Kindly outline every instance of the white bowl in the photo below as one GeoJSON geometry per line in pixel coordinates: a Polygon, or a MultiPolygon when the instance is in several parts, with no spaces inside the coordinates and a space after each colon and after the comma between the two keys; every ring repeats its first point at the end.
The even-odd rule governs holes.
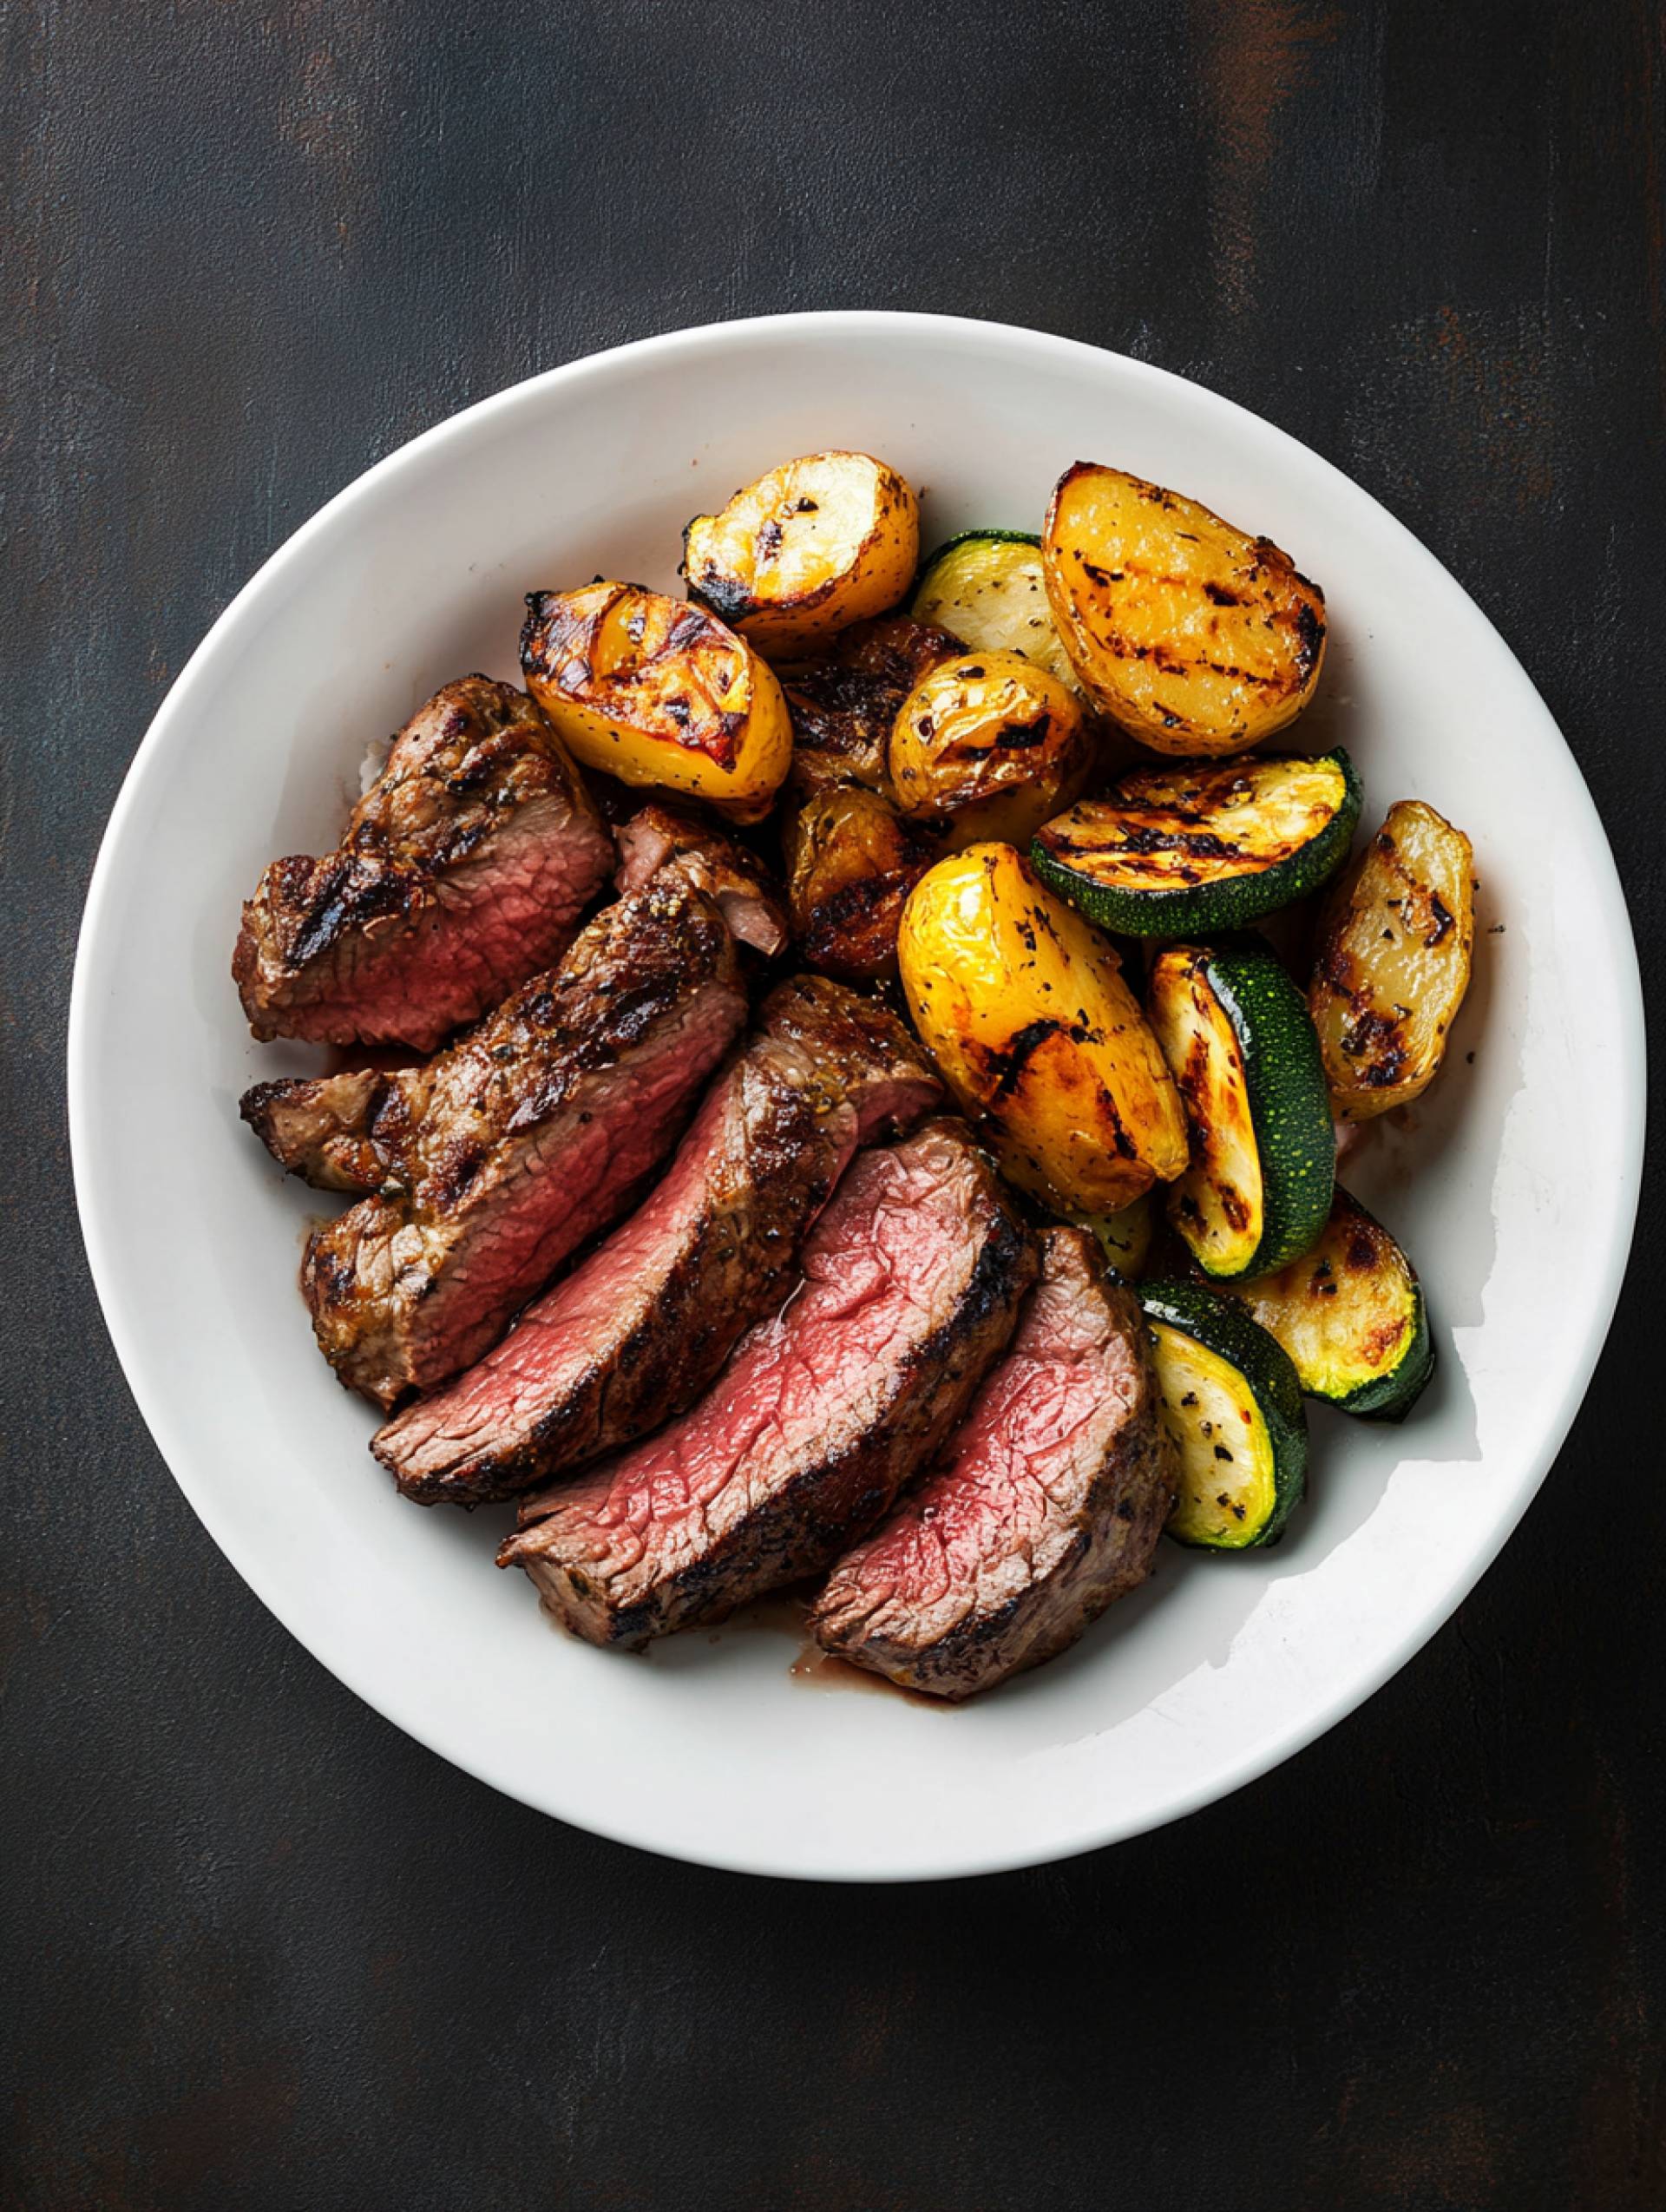
{"type": "Polygon", "coordinates": [[[1131,1835],[1204,1804],[1269,1769],[1359,1704],[1448,1617],[1508,1536],[1556,1454],[1586,1386],[1617,1298],[1639,1185],[1643,1035],[1636,959],[1610,852],[1575,763],[1523,672],[1456,581],[1367,495],[1293,440],[1221,398],[1155,369],[1052,337],[962,320],[840,312],[719,325],[643,342],[535,378],[445,423],[371,470],[294,535],[218,620],[156,716],[115,808],[87,907],[71,1010],[69,1084],[76,1186],[96,1287],[135,1398],[180,1485],[227,1557],[294,1634],[359,1695],[430,1747],[507,1793],[598,1832],[692,1861],[777,1874],[869,1879],[958,1874],[1045,1861],[1131,1835]],[[596,1652],[551,1630],[521,1577],[493,1570],[501,1513],[413,1510],[367,1457],[370,1411],[341,1390],[315,1350],[295,1281],[303,1227],[318,1201],[281,1178],[236,1118],[250,1081],[313,1064],[304,1051],[252,1044],[227,973],[239,904],[269,857],[331,845],[365,750],[443,681],[473,667],[514,678],[522,594],[613,573],[673,588],[682,522],[784,455],[834,444],[876,450],[925,489],[928,542],[973,524],[1033,525],[1061,469],[1087,456],[1169,482],[1278,541],[1328,592],[1332,646],[1319,699],[1294,736],[1348,743],[1375,817],[1403,795],[1427,798],[1472,833],[1481,884],[1476,979],[1442,1077],[1407,1131],[1371,1145],[1349,1179],[1408,1245],[1427,1283],[1442,1365],[1403,1429],[1315,1417],[1313,1496],[1281,1548],[1223,1560],[1162,1547],[1155,1576],[1063,1659],[958,1712],[880,1695],[814,1694],[779,1619],[669,1640],[642,1659],[596,1652]]]}

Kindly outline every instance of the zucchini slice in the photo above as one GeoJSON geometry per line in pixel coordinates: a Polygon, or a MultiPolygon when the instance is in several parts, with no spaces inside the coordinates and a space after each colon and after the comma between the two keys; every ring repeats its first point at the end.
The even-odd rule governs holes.
{"type": "Polygon", "coordinates": [[[1151,1251],[1154,1231],[1152,1194],[1148,1191],[1116,1212],[1074,1216],[1077,1224],[1088,1230],[1097,1239],[1106,1259],[1122,1281],[1135,1282],[1144,1269],[1151,1251]]]}
{"type": "Polygon", "coordinates": [[[1278,1343],[1240,1309],[1197,1284],[1168,1281],[1143,1283],[1138,1293],[1151,1328],[1165,1421],[1176,1441],[1182,1469],[1179,1490],[1166,1533],[1187,1546],[1216,1551],[1263,1547],[1279,1540],[1289,1515],[1305,1493],[1308,1451],[1306,1416],[1295,1370],[1278,1343]]]}
{"type": "Polygon", "coordinates": [[[1204,935],[1237,928],[1313,893],[1335,872],[1347,856],[1362,801],[1360,783],[1347,753],[1339,747],[1315,758],[1285,756],[1141,766],[1122,776],[1106,798],[1081,803],[1042,828],[1033,842],[1033,857],[1045,882],[1073,900],[1099,926],[1131,936],[1204,935]]]}
{"type": "Polygon", "coordinates": [[[1410,1261],[1390,1233],[1339,1185],[1323,1234],[1311,1250],[1273,1273],[1233,1286],[1230,1295],[1288,1352],[1304,1392],[1357,1416],[1394,1421],[1404,1419],[1435,1371],[1435,1355],[1423,1292],[1410,1261]]]}
{"type": "Polygon", "coordinates": [[[946,629],[978,651],[1016,651],[1058,677],[1079,697],[1082,688],[1057,633],[1046,594],[1040,536],[1001,528],[963,531],[932,553],[920,572],[910,611],[914,620],[946,629]]]}
{"type": "Polygon", "coordinates": [[[1150,975],[1146,1013],[1181,1094],[1190,1132],[1190,1164],[1168,1194],[1169,1218],[1205,1275],[1227,1281],[1268,1272],[1306,1252],[1325,1229],[1334,1190],[1335,1139],[1324,1070],[1311,1018],[1300,989],[1267,946],[1248,936],[1222,939],[1211,947],[1173,945],[1157,955],[1150,975]]]}

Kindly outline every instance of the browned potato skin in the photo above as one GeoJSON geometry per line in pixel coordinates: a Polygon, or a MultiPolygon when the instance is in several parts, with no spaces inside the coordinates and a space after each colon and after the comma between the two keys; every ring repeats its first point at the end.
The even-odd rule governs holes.
{"type": "Polygon", "coordinates": [[[1473,953],[1473,855],[1467,837],[1421,801],[1401,801],[1391,808],[1383,825],[1341,877],[1326,902],[1320,927],[1309,1001],[1335,1106],[1343,1122],[1362,1121],[1415,1100],[1429,1087],[1443,1060],[1452,1026],[1467,989],[1473,953]]]}
{"type": "Polygon", "coordinates": [[[825,657],[780,671],[794,732],[790,782],[797,791],[810,792],[852,783],[889,793],[888,750],[892,725],[906,699],[928,672],[965,651],[960,640],[941,629],[900,615],[856,625],[841,634],[825,657]]]}
{"type": "Polygon", "coordinates": [[[707,607],[771,658],[816,648],[850,624],[881,614],[902,598],[919,561],[919,514],[915,492],[896,471],[870,455],[834,450],[789,461],[738,491],[718,515],[696,516],[685,529],[685,566],[690,599],[707,607]],[[847,504],[866,524],[858,542],[800,542],[802,576],[781,572],[781,554],[817,513],[847,504]]]}
{"type": "Polygon", "coordinates": [[[1288,726],[1312,695],[1322,662],[1327,636],[1323,592],[1297,572],[1289,555],[1269,540],[1242,532],[1199,502],[1102,464],[1078,462],[1060,479],[1049,506],[1043,531],[1043,574],[1051,612],[1066,654],[1090,697],[1122,728],[1150,750],[1182,757],[1225,756],[1247,750],[1288,726]]]}
{"type": "Polygon", "coordinates": [[[939,861],[908,896],[897,946],[902,981],[915,1029],[964,1112],[979,1124],[1007,1175],[1053,1208],[1073,1214],[1118,1212],[1158,1181],[1177,1178],[1188,1163],[1185,1115],[1163,1053],[1124,976],[1114,945],[1079,912],[1049,891],[1015,849],[992,842],[939,861]]]}
{"type": "Polygon", "coordinates": [[[942,849],[932,835],[902,821],[886,798],[857,784],[813,791],[790,816],[784,835],[789,909],[798,953],[809,967],[851,982],[889,981],[895,976],[898,928],[907,896],[942,849]]]}
{"type": "Polygon", "coordinates": [[[929,670],[904,702],[892,726],[889,752],[891,787],[901,811],[909,818],[948,821],[951,849],[992,840],[1025,847],[1034,832],[1081,792],[1093,763],[1094,751],[1076,694],[1053,673],[1011,651],[968,651],[929,670]]]}

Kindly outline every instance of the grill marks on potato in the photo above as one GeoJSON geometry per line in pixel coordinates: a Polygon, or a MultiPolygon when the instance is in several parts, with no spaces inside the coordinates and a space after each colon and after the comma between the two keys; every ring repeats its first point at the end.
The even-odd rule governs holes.
{"type": "Polygon", "coordinates": [[[1053,617],[1077,671],[1105,710],[1155,751],[1220,753],[1243,750],[1284,727],[1311,696],[1326,642],[1322,594],[1271,540],[1243,533],[1203,506],[1121,471],[1079,463],[1060,480],[1049,510],[1044,542],[1044,574],[1053,617]]]}
{"type": "Polygon", "coordinates": [[[1433,809],[1415,801],[1399,803],[1334,893],[1322,926],[1309,1000],[1333,1096],[1344,1119],[1364,1119],[1420,1096],[1441,1065],[1450,1028],[1467,988],[1473,942],[1473,854],[1467,839],[1433,809]]]}

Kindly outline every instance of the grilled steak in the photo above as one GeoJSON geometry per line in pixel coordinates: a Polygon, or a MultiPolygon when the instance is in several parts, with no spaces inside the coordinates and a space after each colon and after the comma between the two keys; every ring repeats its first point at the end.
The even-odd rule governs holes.
{"type": "Polygon", "coordinates": [[[614,832],[621,862],[614,876],[618,889],[626,896],[642,889],[662,865],[678,866],[692,885],[715,900],[736,937],[770,958],[784,950],[790,937],[782,895],[771,883],[761,862],[735,840],[684,810],[653,801],[636,812],[614,832]]]}
{"type": "Polygon", "coordinates": [[[1113,1600],[1142,1581],[1175,1494],[1174,1447],[1161,1418],[1147,1334],[1134,1297],[1106,1282],[1092,1240],[1081,1230],[1057,1229],[1046,1238],[1040,1281],[1028,1300],[1008,1353],[990,1375],[936,1471],[908,1496],[881,1529],[837,1563],[810,1618],[814,1636],[830,1651],[911,1688],[959,1700],[1064,1651],[1113,1600]]]}
{"type": "Polygon", "coordinates": [[[383,1079],[325,1078],[322,1083],[262,1086],[251,1118],[265,1136],[295,1145],[288,1165],[324,1161],[337,1181],[377,1174],[377,1189],[309,1238],[302,1277],[319,1344],[344,1382],[386,1408],[410,1388],[431,1387],[480,1357],[513,1316],[582,1242],[618,1218],[679,1132],[706,1077],[731,1045],[745,1014],[733,940],[712,904],[668,873],[642,895],[603,909],[554,970],[527,985],[424,1070],[383,1079]],[[333,1116],[333,1136],[317,1132],[333,1116]]]}
{"type": "Polygon", "coordinates": [[[272,862],[245,908],[232,971],[256,1038],[294,1037],[325,1043],[401,1041],[430,1051],[451,1030],[495,1008],[512,988],[550,965],[569,941],[582,909],[604,883],[612,858],[609,839],[573,765],[540,710],[521,692],[477,673],[445,686],[421,708],[395,740],[383,774],[350,816],[339,849],[318,859],[297,856],[272,862]]]}
{"type": "Polygon", "coordinates": [[[782,1309],[744,1336],[718,1380],[693,1409],[650,1440],[529,1500],[499,1563],[523,1566],[562,1620],[591,1642],[637,1646],[677,1628],[720,1617],[747,1598],[823,1567],[849,1537],[870,1526],[954,1425],[1008,1336],[1035,1266],[1033,1249],[987,1162],[961,1124],[937,1119],[900,1144],[859,1155],[804,1247],[802,1281],[782,1309]]]}
{"type": "Polygon", "coordinates": [[[857,1148],[884,1128],[909,1126],[941,1093],[901,1024],[885,1010],[822,978],[803,977],[779,986],[765,1002],[754,1038],[713,1086],[667,1173],[640,1210],[521,1319],[495,1352],[443,1390],[411,1406],[378,1434],[372,1448],[410,1497],[466,1504],[516,1494],[542,1478],[626,1442],[688,1407],[712,1380],[742,1333],[780,1305],[803,1238],[857,1148]]]}

